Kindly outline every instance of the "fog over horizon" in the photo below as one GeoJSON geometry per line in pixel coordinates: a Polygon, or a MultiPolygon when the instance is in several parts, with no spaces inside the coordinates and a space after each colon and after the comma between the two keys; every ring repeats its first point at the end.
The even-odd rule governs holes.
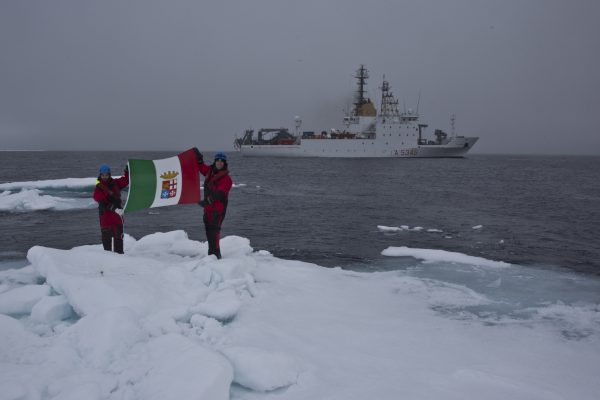
{"type": "Polygon", "coordinates": [[[600,2],[589,0],[562,1],[554,0],[507,0],[341,1],[236,0],[208,3],[190,0],[146,1],[7,0],[0,3],[0,150],[182,150],[196,145],[202,150],[232,150],[233,138],[248,128],[293,127],[295,115],[302,117],[302,130],[318,131],[343,127],[341,121],[356,89],[354,74],[362,63],[369,71],[368,94],[379,108],[381,83],[384,73],[401,105],[419,110],[431,133],[435,128],[451,132],[450,117],[456,115],[456,134],[481,137],[471,153],[534,154],[600,154],[600,2]]]}

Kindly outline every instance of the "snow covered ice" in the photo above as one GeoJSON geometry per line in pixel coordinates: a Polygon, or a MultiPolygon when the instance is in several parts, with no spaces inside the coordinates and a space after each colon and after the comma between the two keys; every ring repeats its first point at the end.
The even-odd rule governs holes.
{"type": "Polygon", "coordinates": [[[75,191],[80,190],[88,192],[95,184],[97,178],[63,178],[65,179],[31,181],[0,183],[0,211],[18,212],[44,210],[56,210],[61,211],[74,209],[91,208],[95,206],[95,202],[90,198],[81,198],[73,197],[75,191]]]}
{"type": "Polygon", "coordinates": [[[506,267],[511,265],[505,262],[488,260],[480,257],[469,256],[461,253],[432,249],[416,249],[403,246],[401,247],[390,247],[382,251],[382,255],[389,256],[408,256],[428,262],[440,262],[447,261],[465,264],[469,264],[492,267],[506,267]]]}
{"type": "Polygon", "coordinates": [[[67,178],[48,180],[13,182],[0,183],[0,190],[34,189],[53,188],[78,188],[93,187],[96,183],[97,178],[91,177],[85,178],[67,178]]]}
{"type": "MultiPolygon", "coordinates": [[[[96,183],[97,178],[93,177],[85,178],[65,178],[61,179],[15,182],[0,183],[0,211],[17,212],[26,212],[44,210],[52,210],[61,211],[77,209],[84,209],[93,208],[97,206],[96,202],[88,195],[96,183]],[[84,195],[82,197],[76,196],[80,193],[84,195]]],[[[247,186],[245,183],[233,184],[234,188],[247,186]]],[[[157,210],[149,213],[158,213],[157,210]]]]}
{"type": "Polygon", "coordinates": [[[557,272],[529,270],[519,266],[453,253],[425,249],[385,248],[386,262],[402,261],[410,267],[388,272],[357,272],[280,259],[265,251],[253,251],[248,239],[232,236],[222,239],[222,261],[207,255],[207,243],[189,240],[184,231],[151,234],[138,240],[126,235],[124,256],[104,251],[99,244],[60,250],[35,246],[28,253],[29,266],[0,272],[0,399],[333,399],[596,399],[600,390],[597,373],[600,368],[600,309],[597,296],[600,281],[557,272]],[[570,295],[554,288],[568,288],[570,295]]]}

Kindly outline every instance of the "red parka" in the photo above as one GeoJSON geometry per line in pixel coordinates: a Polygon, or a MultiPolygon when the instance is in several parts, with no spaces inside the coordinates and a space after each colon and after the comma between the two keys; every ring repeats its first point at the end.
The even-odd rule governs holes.
{"type": "Polygon", "coordinates": [[[197,164],[200,172],[205,178],[204,182],[204,198],[205,202],[204,209],[204,214],[209,224],[219,226],[224,218],[227,206],[229,192],[232,186],[232,181],[229,175],[229,171],[226,167],[218,171],[214,165],[209,166],[201,162],[197,164]]]}
{"type": "Polygon", "coordinates": [[[93,194],[93,198],[99,205],[99,211],[100,227],[105,228],[112,227],[123,223],[122,217],[113,210],[122,207],[121,190],[129,185],[129,178],[128,173],[121,177],[114,180],[111,176],[108,180],[103,180],[99,178],[93,194]]]}

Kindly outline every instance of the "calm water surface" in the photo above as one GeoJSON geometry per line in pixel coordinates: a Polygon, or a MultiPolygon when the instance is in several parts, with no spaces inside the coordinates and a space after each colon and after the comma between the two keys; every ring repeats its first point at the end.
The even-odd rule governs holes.
{"type": "MultiPolygon", "coordinates": [[[[280,257],[313,262],[326,266],[346,266],[382,262],[380,252],[389,246],[441,249],[542,268],[561,267],[581,272],[600,273],[600,241],[597,236],[600,223],[600,157],[472,155],[463,159],[339,159],[245,158],[230,152],[230,169],[236,187],[232,189],[228,211],[222,234],[248,237],[254,249],[265,249],[280,257]],[[424,229],[389,233],[379,231],[377,225],[420,227],[424,229]]],[[[22,260],[31,246],[38,245],[67,249],[79,245],[100,243],[97,209],[90,208],[59,211],[0,211],[0,260],[22,260]]],[[[121,171],[129,158],[159,159],[173,156],[176,152],[0,152],[0,182],[29,181],[95,176],[99,164],[108,162],[115,171],[121,171]]],[[[137,238],[154,232],[184,229],[193,240],[205,240],[200,206],[178,206],[131,213],[126,217],[126,232],[137,238]]],[[[91,198],[91,188],[42,190],[43,194],[64,197],[91,198]]]]}

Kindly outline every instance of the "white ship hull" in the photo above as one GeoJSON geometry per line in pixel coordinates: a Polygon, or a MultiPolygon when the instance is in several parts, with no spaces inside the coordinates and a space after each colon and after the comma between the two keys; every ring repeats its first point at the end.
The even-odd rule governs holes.
{"type": "Polygon", "coordinates": [[[448,143],[442,144],[419,145],[416,143],[408,145],[402,142],[396,143],[390,140],[385,141],[380,139],[303,139],[300,144],[288,145],[242,145],[240,149],[242,155],[249,156],[309,157],[346,158],[408,158],[463,157],[477,141],[478,137],[458,137],[450,139],[448,143]]]}

